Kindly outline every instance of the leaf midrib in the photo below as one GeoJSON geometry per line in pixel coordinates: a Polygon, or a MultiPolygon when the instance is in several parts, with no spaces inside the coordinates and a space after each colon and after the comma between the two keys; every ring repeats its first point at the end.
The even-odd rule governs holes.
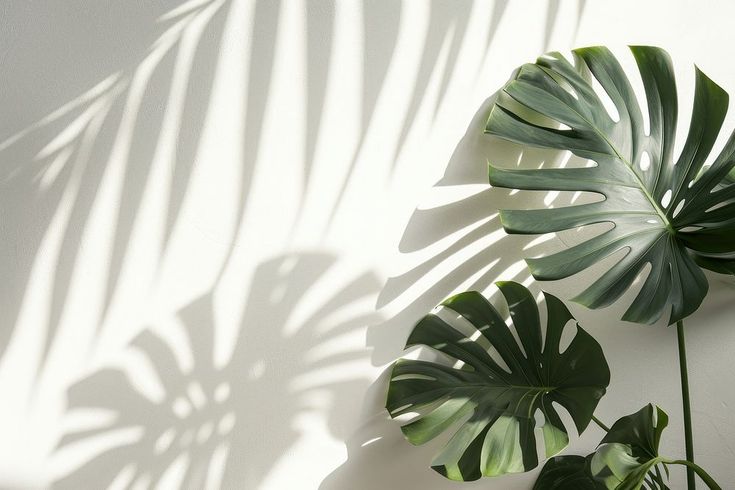
{"type": "Polygon", "coordinates": [[[666,229],[672,231],[673,229],[671,224],[663,211],[658,205],[655,199],[648,191],[648,190],[634,169],[633,164],[624,157],[623,156],[609,139],[606,134],[599,129],[595,124],[582,114],[577,111],[574,107],[569,106],[580,118],[588,123],[595,133],[597,133],[614,153],[616,158],[625,164],[626,166],[632,174],[638,184],[639,189],[641,190],[661,219],[666,229]]]}
{"type": "MultiPolygon", "coordinates": [[[[589,125],[590,128],[602,138],[607,145],[614,153],[615,158],[623,162],[632,174],[638,184],[638,188],[642,191],[649,202],[663,222],[665,228],[671,232],[673,228],[668,218],[656,201],[654,197],[651,195],[643,182],[635,171],[633,164],[624,157],[610,140],[605,133],[600,130],[597,126],[584,115],[578,111],[574,106],[567,104],[568,107],[578,116],[589,125]]],[[[620,124],[613,121],[613,124],[620,124]]],[[[509,93],[508,95],[512,97],[509,93]]]]}

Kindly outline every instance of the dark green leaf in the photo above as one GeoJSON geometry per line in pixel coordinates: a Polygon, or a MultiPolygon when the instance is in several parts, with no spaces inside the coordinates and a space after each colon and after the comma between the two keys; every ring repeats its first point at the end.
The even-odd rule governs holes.
{"type": "Polygon", "coordinates": [[[665,459],[659,456],[658,451],[661,435],[668,423],[668,417],[665,412],[656,406],[650,404],[633,414],[623,417],[615,422],[601,442],[599,447],[592,457],[590,465],[591,474],[597,479],[605,484],[608,489],[625,490],[638,490],[646,484],[645,488],[664,489],[668,488],[659,475],[652,470],[665,459]]]}
{"type": "Polygon", "coordinates": [[[634,457],[651,459],[657,456],[662,432],[668,426],[668,416],[663,410],[652,404],[648,404],[636,413],[621,418],[612,425],[600,444],[611,443],[620,443],[632,446],[634,457]]]}
{"type": "Polygon", "coordinates": [[[606,486],[592,477],[589,468],[589,462],[591,455],[587,457],[575,455],[567,455],[565,456],[559,456],[549,459],[542,469],[534,485],[533,490],[567,490],[571,489],[580,490],[606,490],[606,486]]]}
{"type": "Polygon", "coordinates": [[[419,417],[401,428],[411,444],[422,444],[450,429],[454,434],[432,462],[432,467],[448,478],[456,480],[474,480],[480,477],[527,471],[538,465],[535,434],[535,416],[538,411],[543,415],[542,429],[546,457],[554,456],[568,444],[567,430],[553,403],[558,403],[569,412],[578,432],[582,432],[590,422],[593,413],[609,382],[609,369],[599,344],[581,328],[576,325],[576,334],[564,352],[560,353],[561,333],[573,317],[562,302],[552,295],[545,294],[548,321],[543,346],[538,307],[531,293],[518,283],[506,282],[497,284],[508,304],[513,325],[520,339],[520,346],[500,314],[483,296],[476,292],[462,293],[445,301],[442,306],[454,311],[470,323],[472,332],[455,328],[435,314],[429,314],[418,323],[410,335],[406,347],[421,345],[430,347],[448,356],[453,365],[417,360],[399,360],[393,369],[386,406],[392,417],[417,412],[419,417]],[[492,358],[489,349],[495,349],[508,369],[492,358]]]}
{"type": "Polygon", "coordinates": [[[678,112],[676,87],[670,58],[664,50],[651,47],[631,47],[645,88],[649,117],[650,132],[645,131],[644,117],[630,83],[618,61],[607,48],[597,47],[574,50],[576,67],[558,53],[552,53],[522,67],[503,90],[512,99],[500,98],[490,113],[486,131],[501,138],[536,147],[567,150],[580,157],[594,161],[594,166],[579,168],[512,170],[490,166],[490,183],[495,186],[527,190],[586,191],[604,196],[602,201],[553,209],[501,211],[501,220],[510,233],[543,234],[604,222],[614,223],[614,227],[578,245],[552,255],[527,261],[534,276],[544,281],[569,277],[618,252],[620,260],[574,300],[593,309],[614,303],[628,288],[649,263],[651,267],[639,293],[623,319],[641,323],[653,323],[666,314],[670,325],[696,311],[709,288],[701,267],[731,274],[735,269],[735,187],[727,177],[735,166],[735,137],[731,137],[710,167],[703,167],[721,128],[728,106],[728,94],[697,69],[691,128],[682,151],[675,161],[673,151],[678,112]],[[537,125],[521,116],[529,110],[555,120],[564,130],[537,125]],[[618,118],[611,117],[592,86],[591,76],[598,81],[616,109],[618,118]]]}

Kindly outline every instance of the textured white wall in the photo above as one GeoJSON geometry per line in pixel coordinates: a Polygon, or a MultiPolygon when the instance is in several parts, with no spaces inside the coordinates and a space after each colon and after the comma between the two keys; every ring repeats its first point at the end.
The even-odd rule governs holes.
{"type": "MultiPolygon", "coordinates": [[[[735,94],[733,2],[662,1],[344,0],[160,0],[145,2],[70,0],[3,3],[1,16],[0,225],[0,488],[105,488],[386,489],[529,488],[533,475],[463,485],[446,481],[427,467],[434,447],[412,448],[382,411],[387,366],[397,355],[414,321],[449,294],[473,287],[492,293],[495,279],[529,281],[521,258],[560,246],[558,238],[542,243],[527,237],[505,237],[493,213],[500,206],[528,206],[530,199],[563,202],[566,196],[530,196],[489,189],[485,182],[485,160],[513,161],[519,149],[481,135],[490,97],[519,65],[547,50],[594,44],[656,44],[669,50],[676,63],[683,119],[690,113],[694,61],[729,92],[735,94]]],[[[713,277],[710,296],[687,324],[698,460],[727,488],[735,485],[734,407],[735,331],[731,326],[733,282],[713,277]]],[[[675,332],[662,326],[644,327],[619,323],[620,306],[596,313],[571,305],[583,325],[602,343],[612,368],[612,384],[597,413],[607,422],[655,401],[672,415],[663,447],[672,456],[683,455],[675,332]]],[[[592,427],[570,450],[586,453],[602,435],[592,427]]],[[[576,279],[543,286],[567,299],[580,286],[576,279]]],[[[530,165],[550,156],[533,152],[522,155],[530,165]]]]}

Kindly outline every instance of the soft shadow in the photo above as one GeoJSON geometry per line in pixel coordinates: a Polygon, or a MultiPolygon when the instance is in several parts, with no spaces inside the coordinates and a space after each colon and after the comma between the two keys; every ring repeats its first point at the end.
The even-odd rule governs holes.
{"type": "MultiPolygon", "coordinates": [[[[157,159],[166,153],[168,169],[159,178],[166,179],[165,222],[157,258],[164,256],[192,179],[192,174],[212,97],[212,86],[219,58],[221,41],[232,3],[228,0],[207,0],[199,2],[169,2],[168,9],[141,9],[147,16],[134,17],[135,9],[122,16],[137,40],[132,47],[145,40],[145,49],[131,50],[138,58],[125,57],[110,75],[93,87],[0,144],[0,205],[5,209],[18,209],[4,217],[0,247],[12,251],[0,260],[0,272],[6,279],[0,286],[0,305],[5,313],[0,320],[0,358],[12,337],[34,268],[43,260],[51,260],[53,266],[49,271],[52,290],[39,368],[40,373],[54,341],[81,254],[83,238],[102,188],[115,198],[104,284],[99,285],[104,294],[96,325],[103,325],[117,291],[122,268],[131,248],[131,239],[157,159]],[[137,18],[134,28],[126,22],[137,18]]],[[[240,218],[247,198],[269,89],[273,49],[255,42],[251,62],[245,157],[240,166],[242,178],[239,193],[240,218]]],[[[274,45],[278,8],[272,2],[259,1],[253,24],[267,29],[257,40],[274,45]]],[[[91,52],[103,53],[104,42],[91,52]]]]}
{"type": "MultiPolygon", "coordinates": [[[[476,113],[448,163],[444,176],[435,186],[435,191],[470,189],[470,195],[438,206],[416,209],[407,226],[400,244],[400,252],[420,258],[415,266],[389,279],[379,295],[378,308],[397,311],[385,321],[368,329],[368,345],[373,348],[373,364],[384,365],[400,356],[408,334],[418,320],[448,296],[464,290],[477,290],[494,295],[492,283],[497,280],[530,281],[530,276],[522,259],[552,250],[557,239],[552,236],[544,243],[536,236],[506,235],[499,220],[497,209],[532,208],[547,205],[560,206],[569,205],[576,197],[570,194],[523,193],[491,188],[487,183],[487,160],[491,159],[494,165],[524,168],[582,164],[565,158],[566,152],[529,149],[485,135],[483,131],[488,114],[500,93],[496,93],[485,101],[476,113]],[[435,269],[442,271],[439,280],[426,280],[435,269]]],[[[445,479],[431,470],[429,463],[438,446],[414,447],[404,440],[397,423],[390,421],[384,408],[388,371],[371,387],[366,404],[365,423],[347,442],[349,456],[346,462],[325,480],[321,490],[348,488],[396,488],[407,485],[417,488],[452,488],[459,484],[445,479]]],[[[525,488],[532,476],[518,475],[494,484],[487,480],[473,483],[484,488],[525,488]]]]}
{"type": "Polygon", "coordinates": [[[380,283],[371,272],[347,279],[339,289],[329,288],[308,315],[294,326],[294,313],[304,306],[305,301],[314,306],[314,287],[338,264],[335,256],[324,253],[295,253],[271,259],[257,267],[232,355],[222,367],[214,361],[213,352],[216,324],[211,293],[203,296],[179,312],[181,333],[194,364],[189,368],[181,367],[179,349],[152,327],[139,335],[129,347],[146,369],[146,379],[158,379],[163,393],[157,399],[139,387],[132,372],[118,366],[100,370],[75,384],[68,391],[68,415],[103,410],[114,415],[108,423],[67,433],[59,442],[56,458],[96,445],[107,449],[89,451],[81,464],[69,469],[53,484],[53,489],[106,488],[114,482],[126,488],[140,483],[151,488],[182,464],[179,488],[229,488],[256,488],[301,435],[293,422],[301,414],[312,411],[323,412],[334,437],[346,438],[345,429],[359,410],[360,396],[368,386],[368,379],[357,375],[345,376],[341,368],[370,355],[363,349],[332,351],[323,349],[330,341],[353,334],[376,320],[376,314],[359,305],[377,294],[380,283]],[[120,432],[138,428],[138,436],[128,440],[115,439],[120,432]],[[326,398],[327,403],[315,403],[315,398],[326,398]]]}
{"type": "Polygon", "coordinates": [[[446,65],[443,70],[437,99],[433,112],[435,118],[443,100],[458,57],[459,51],[466,35],[473,4],[473,0],[436,0],[431,3],[429,22],[418,71],[407,112],[400,134],[393,159],[394,169],[400,151],[404,145],[411,127],[419,109],[423,104],[431,75],[440,59],[442,47],[447,40],[450,44],[446,59],[446,65]]]}
{"type": "Polygon", "coordinates": [[[413,446],[404,437],[397,424],[390,419],[384,408],[388,382],[391,369],[387,368],[371,387],[367,394],[364,405],[363,424],[350,437],[346,442],[348,454],[348,460],[324,480],[318,490],[342,490],[346,489],[367,490],[406,488],[439,489],[458,489],[501,488],[505,490],[519,488],[528,488],[528,475],[510,475],[503,477],[502,481],[482,479],[474,482],[457,482],[448,480],[430,468],[429,463],[443,441],[433,441],[423,446],[413,446]]]}
{"type": "MultiPolygon", "coordinates": [[[[550,241],[543,242],[538,236],[505,235],[497,210],[567,205],[576,198],[569,193],[518,192],[492,188],[487,183],[487,162],[492,161],[494,165],[533,168],[573,164],[573,159],[565,162],[565,152],[523,148],[517,145],[483,134],[488,114],[497,97],[497,93],[485,101],[474,116],[464,136],[455,149],[443,177],[435,186],[437,193],[444,188],[469,189],[470,195],[448,203],[428,208],[417,208],[409,221],[399,246],[401,253],[407,254],[407,262],[417,263],[412,268],[390,278],[381,292],[377,307],[397,311],[388,321],[369,329],[368,344],[374,348],[373,362],[378,366],[392,361],[400,355],[407,335],[417,320],[446,298],[462,290],[486,290],[497,280],[529,281],[530,277],[523,261],[528,257],[550,252],[550,241]],[[438,271],[442,272],[438,280],[426,280],[438,271]],[[410,261],[413,256],[428,257],[410,261]]],[[[555,237],[549,234],[548,239],[553,243],[555,237]]]]}
{"type": "MultiPolygon", "coordinates": [[[[429,23],[424,40],[417,74],[411,90],[409,103],[399,135],[396,147],[391,159],[391,172],[395,171],[398,158],[405,145],[420,108],[425,104],[428,85],[432,74],[441,60],[442,46],[449,43],[445,66],[442,67],[441,80],[436,101],[431,112],[435,118],[446,94],[461,48],[466,36],[474,0],[437,0],[429,3],[429,23]]],[[[363,117],[360,137],[345,176],[329,221],[330,225],[342,201],[364,145],[377,100],[386,77],[398,37],[398,31],[402,8],[400,2],[380,2],[365,0],[363,4],[365,40],[363,105],[362,110],[363,117]]],[[[507,0],[495,0],[489,21],[490,25],[485,48],[487,54],[507,6],[507,0]]],[[[478,72],[484,64],[478,63],[478,72]]]]}
{"type": "Polygon", "coordinates": [[[160,34],[161,25],[156,25],[156,19],[180,4],[183,0],[163,0],[140,2],[67,0],[58,2],[3,2],[0,9],[3,27],[0,31],[0,57],[4,69],[3,88],[0,92],[0,105],[3,109],[3,117],[0,121],[0,142],[19,129],[29,126],[58,107],[60,101],[72,100],[108,75],[137,64],[160,34]]]}

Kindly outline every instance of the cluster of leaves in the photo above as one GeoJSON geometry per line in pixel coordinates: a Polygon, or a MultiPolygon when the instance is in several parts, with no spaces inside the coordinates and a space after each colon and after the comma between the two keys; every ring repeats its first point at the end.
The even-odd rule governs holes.
{"type": "MultiPolygon", "coordinates": [[[[584,431],[592,420],[594,411],[609,384],[610,372],[600,345],[576,323],[566,306],[555,296],[545,293],[547,314],[546,333],[543,342],[539,311],[531,292],[521,285],[512,281],[497,284],[507,302],[513,327],[520,341],[516,340],[500,312],[478,292],[464,292],[443,302],[440,311],[428,314],[416,325],[405,347],[426,346],[443,357],[436,361],[401,359],[394,365],[386,406],[392,417],[418,414],[401,429],[412,444],[422,444],[453,428],[454,434],[433,460],[432,467],[447,478],[462,481],[531,470],[538,465],[535,429],[540,426],[546,458],[552,458],[569,444],[568,432],[554,403],[558,404],[569,413],[578,432],[584,431]],[[565,328],[576,329],[570,343],[562,350],[562,339],[565,328]],[[448,320],[454,314],[463,320],[448,320]],[[539,424],[537,414],[544,420],[539,424]]],[[[651,469],[664,460],[658,456],[659,439],[668,419],[662,410],[649,405],[637,413],[620,419],[602,440],[596,452],[588,456],[563,456],[550,459],[542,470],[535,488],[540,489],[584,488],[639,488],[651,469]]],[[[656,472],[651,481],[667,489],[660,475],[656,472]]]]}
{"type": "Polygon", "coordinates": [[[668,478],[667,464],[673,463],[661,457],[658,452],[661,435],[668,423],[668,416],[659,407],[649,404],[637,412],[619,419],[610,429],[600,443],[596,451],[586,457],[571,455],[560,456],[550,459],[543,468],[534,486],[534,490],[559,490],[573,488],[584,490],[602,490],[611,489],[630,490],[644,487],[654,490],[668,488],[659,467],[663,467],[668,478]]]}
{"type": "MultiPolygon", "coordinates": [[[[526,190],[591,192],[602,198],[593,202],[554,209],[501,210],[502,223],[508,233],[545,234],[606,222],[614,226],[564,251],[526,261],[536,280],[555,280],[572,276],[613,255],[619,260],[573,300],[594,309],[616,302],[650,266],[637,295],[622,319],[650,325],[665,316],[672,325],[696,311],[709,290],[704,270],[735,274],[735,135],[731,136],[718,156],[706,164],[728,109],[728,94],[697,69],[692,121],[682,152],[675,160],[673,147],[678,114],[676,86],[670,56],[660,48],[631,47],[645,89],[649,129],[630,82],[613,53],[602,47],[574,50],[575,64],[554,52],[521,67],[504,89],[489,116],[486,133],[531,147],[566,150],[593,164],[585,167],[520,170],[490,166],[489,179],[492,186],[526,190]],[[596,79],[615,110],[608,108],[592,82],[596,79]]],[[[694,462],[665,459],[658,454],[659,442],[669,417],[654,404],[618,420],[608,431],[594,452],[587,456],[555,456],[567,446],[570,437],[555,404],[567,410],[579,434],[587,428],[611,377],[600,345],[579,326],[569,326],[574,317],[559,299],[546,293],[547,325],[543,336],[537,304],[527,288],[512,282],[496,283],[508,304],[512,325],[479,293],[466,291],[445,301],[438,312],[427,315],[415,327],[405,347],[426,346],[440,357],[435,361],[399,359],[392,373],[386,406],[392,417],[415,415],[402,429],[410,443],[422,444],[449,430],[453,435],[432,462],[432,468],[448,478],[460,481],[527,471],[539,465],[535,430],[542,432],[546,462],[533,489],[667,489],[668,465],[683,464],[697,472],[711,489],[720,487],[694,462]],[[569,345],[562,349],[562,332],[569,327],[577,330],[569,345]],[[453,321],[440,311],[456,314],[453,321]]]]}

